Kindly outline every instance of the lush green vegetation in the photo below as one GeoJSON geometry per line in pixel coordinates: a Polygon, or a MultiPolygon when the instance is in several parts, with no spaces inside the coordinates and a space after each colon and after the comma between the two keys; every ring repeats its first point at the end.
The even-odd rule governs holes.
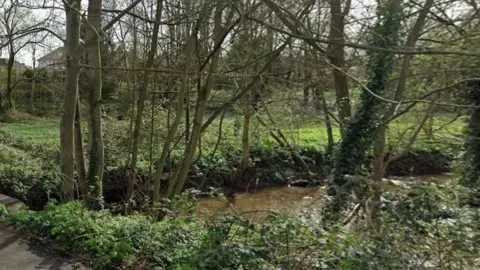
{"type": "Polygon", "coordinates": [[[355,230],[343,231],[343,226],[333,226],[326,231],[320,226],[321,218],[314,213],[306,216],[294,217],[271,212],[268,223],[256,224],[240,216],[224,216],[212,222],[201,222],[191,216],[182,218],[164,208],[174,204],[177,212],[187,206],[188,196],[178,197],[172,202],[156,208],[161,212],[171,213],[158,220],[158,214],[144,215],[115,216],[106,211],[89,211],[78,202],[59,205],[50,205],[42,212],[22,212],[8,216],[3,221],[24,229],[37,236],[52,239],[60,248],[88,256],[95,267],[100,268],[124,265],[133,269],[203,269],[396,269],[420,269],[425,267],[436,269],[473,269],[480,266],[478,259],[480,235],[480,212],[463,205],[462,198],[457,195],[465,191],[454,185],[439,186],[426,184],[414,186],[406,190],[384,193],[385,199],[382,205],[381,217],[384,225],[379,233],[362,232],[363,227],[368,228],[368,222],[359,220],[354,223],[355,230]]]}
{"type": "MultiPolygon", "coordinates": [[[[463,131],[466,124],[465,117],[459,117],[453,114],[449,115],[441,115],[433,116],[429,124],[414,143],[420,148],[431,146],[438,148],[446,145],[442,141],[450,141],[451,144],[456,144],[461,147],[462,141],[463,131]]],[[[308,115],[303,117],[293,116],[288,117],[282,113],[277,113],[274,117],[279,120],[279,128],[284,129],[287,137],[297,144],[302,146],[325,147],[327,140],[325,127],[322,120],[312,121],[308,115]]],[[[25,141],[41,144],[59,144],[59,129],[60,121],[55,118],[39,118],[32,121],[12,123],[0,123],[0,130],[18,139],[25,141]]],[[[399,151],[405,145],[413,130],[420,123],[420,117],[411,114],[400,118],[391,124],[389,130],[389,136],[392,141],[396,142],[395,146],[399,151]]],[[[240,138],[234,135],[234,129],[235,121],[239,117],[231,116],[225,118],[222,124],[222,139],[221,143],[234,146],[240,144],[240,138]]],[[[206,147],[213,147],[218,139],[219,122],[215,122],[206,132],[205,141],[206,147]]],[[[108,133],[119,133],[128,126],[128,122],[109,118],[106,125],[112,128],[108,133]]],[[[268,136],[266,128],[259,125],[254,128],[259,143],[274,143],[273,139],[268,136]]],[[[340,137],[340,133],[338,127],[334,127],[334,134],[337,141],[340,137]]]]}
{"type": "Polygon", "coordinates": [[[5,37],[2,44],[10,58],[0,60],[6,71],[0,77],[0,193],[22,200],[30,209],[8,214],[14,208],[0,206],[0,222],[70,253],[95,269],[306,269],[480,269],[480,142],[480,99],[478,53],[479,8],[475,1],[451,0],[440,3],[434,0],[326,1],[264,0],[260,1],[190,0],[87,1],[67,0],[59,6],[34,0],[5,2],[0,12],[0,28],[5,37]],[[29,69],[17,62],[21,53],[31,52],[34,62],[39,45],[59,37],[62,44],[29,69]],[[259,202],[281,204],[281,210],[260,208],[256,195],[265,197],[259,202]],[[64,18],[59,32],[52,17],[64,18]],[[269,191],[288,190],[278,199],[269,191]],[[422,176],[446,177],[445,172],[451,173],[445,181],[422,176]],[[209,215],[219,202],[220,213],[209,215]],[[250,214],[265,214],[263,219],[251,218],[250,214]],[[239,207],[242,202],[248,202],[249,210],[239,207]],[[292,198],[288,192],[302,190],[292,198]],[[51,67],[50,62],[65,62],[51,67]]]}
{"type": "MultiPolygon", "coordinates": [[[[320,211],[299,216],[289,216],[272,212],[267,223],[253,223],[241,216],[226,215],[213,222],[207,222],[196,219],[194,210],[195,202],[189,193],[153,207],[147,213],[119,216],[111,214],[110,210],[90,211],[79,203],[50,204],[42,212],[21,212],[7,216],[3,222],[26,230],[33,235],[50,239],[60,248],[82,255],[98,269],[124,266],[131,269],[255,269],[274,269],[279,267],[285,269],[397,269],[416,268],[427,265],[434,267],[448,264],[451,269],[474,268],[478,247],[475,243],[480,240],[479,212],[466,206],[459,194],[467,194],[465,190],[456,185],[438,186],[432,184],[384,193],[385,200],[382,206],[382,231],[378,233],[360,233],[369,226],[367,221],[358,220],[354,224],[355,229],[345,232],[342,224],[331,224],[328,230],[323,229],[320,211]]],[[[50,199],[58,200],[61,181],[56,169],[58,165],[58,135],[52,128],[58,125],[57,121],[48,119],[34,122],[3,125],[1,129],[1,158],[0,187],[33,206],[41,207],[50,199]]],[[[229,175],[229,166],[241,155],[238,138],[232,134],[224,136],[216,154],[212,155],[217,139],[213,134],[204,138],[204,159],[198,165],[213,178],[222,179],[229,175]]],[[[289,154],[279,149],[266,135],[266,130],[261,130],[260,143],[253,144],[252,157],[260,164],[275,164],[271,169],[264,172],[265,179],[281,172],[282,164],[288,164],[289,154]]],[[[443,128],[442,123],[450,120],[440,116],[435,120],[434,128],[442,128],[444,132],[435,134],[433,139],[426,139],[418,145],[426,149],[432,145],[444,151],[458,150],[455,139],[447,130],[460,132],[464,123],[460,120],[443,128]],[[447,136],[454,147],[434,143],[440,137],[444,143],[447,136]]],[[[283,126],[291,139],[297,136],[299,146],[309,150],[311,146],[319,145],[324,128],[312,122],[294,127],[283,126]]],[[[404,132],[414,123],[405,121],[397,123],[390,131],[393,137],[400,128],[404,132]]],[[[109,132],[112,144],[121,147],[121,136],[112,128],[109,132]]],[[[116,154],[123,153],[120,149],[112,149],[113,156],[107,166],[114,168],[119,165],[116,154]]],[[[315,162],[316,151],[311,152],[305,151],[302,156],[315,162]]],[[[234,127],[230,119],[224,123],[225,131],[234,127]]],[[[121,122],[112,119],[111,125],[121,130],[121,122]]],[[[144,157],[148,157],[148,149],[144,149],[144,157]]],[[[144,169],[147,174],[148,159],[144,169]]],[[[219,128],[213,125],[212,130],[219,128]]]]}
{"type": "MultiPolygon", "coordinates": [[[[2,192],[23,200],[34,209],[39,209],[46,203],[48,198],[60,199],[60,178],[58,170],[59,158],[58,150],[59,146],[58,120],[40,118],[33,121],[18,123],[0,124],[0,176],[0,185],[2,192]],[[31,189],[36,191],[28,193],[31,189]]],[[[230,175],[230,167],[237,162],[241,154],[241,138],[234,135],[234,118],[227,118],[222,124],[222,134],[218,133],[220,123],[214,123],[206,132],[202,140],[202,157],[195,162],[198,170],[209,178],[203,189],[211,185],[219,187],[226,184],[230,175]]],[[[265,127],[258,127],[252,137],[252,161],[256,168],[254,174],[261,179],[260,187],[271,184],[284,184],[301,176],[289,176],[288,170],[298,171],[287,150],[280,147],[269,135],[265,127]]],[[[326,166],[330,165],[329,157],[325,153],[326,142],[325,129],[320,122],[293,120],[284,121],[280,127],[314,172],[324,176],[326,166]]],[[[430,137],[426,130],[415,143],[414,148],[430,151],[437,151],[451,157],[458,155],[462,148],[460,136],[464,124],[461,118],[445,126],[444,124],[456,119],[452,117],[441,116],[433,119],[431,127],[434,131],[430,137]]],[[[125,163],[125,153],[128,140],[123,134],[128,122],[107,117],[105,125],[109,128],[105,136],[107,143],[105,168],[107,172],[121,170],[125,163]]],[[[391,146],[393,153],[400,151],[407,142],[402,142],[402,137],[407,137],[418,120],[410,117],[399,120],[390,128],[389,135],[399,143],[391,146]]],[[[142,147],[139,163],[139,172],[148,178],[151,172],[150,167],[155,160],[151,159],[150,153],[162,145],[162,140],[155,140],[153,145],[142,147]]],[[[171,167],[180,159],[184,145],[184,141],[180,141],[172,154],[171,167]]],[[[338,129],[335,130],[337,141],[339,137],[338,129]]],[[[149,140],[148,134],[143,140],[149,140]]],[[[431,172],[436,172],[433,166],[431,172]]],[[[197,186],[187,186],[197,188],[197,186]]]]}

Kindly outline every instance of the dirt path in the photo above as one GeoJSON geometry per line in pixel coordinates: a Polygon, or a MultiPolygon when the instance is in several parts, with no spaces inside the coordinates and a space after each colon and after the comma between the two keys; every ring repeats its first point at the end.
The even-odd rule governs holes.
{"type": "Polygon", "coordinates": [[[47,247],[29,240],[18,232],[10,228],[0,225],[0,270],[11,270],[15,269],[22,270],[36,270],[40,269],[63,270],[73,270],[78,269],[85,270],[89,269],[82,266],[78,263],[76,263],[62,255],[58,254],[47,247]]]}

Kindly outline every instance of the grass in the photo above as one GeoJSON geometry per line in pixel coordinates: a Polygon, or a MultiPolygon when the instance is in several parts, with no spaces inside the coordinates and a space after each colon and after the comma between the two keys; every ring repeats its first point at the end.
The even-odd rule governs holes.
{"type": "Polygon", "coordinates": [[[36,119],[36,117],[25,112],[17,110],[11,109],[9,109],[1,115],[0,116],[0,122],[7,123],[15,123],[32,121],[36,119]]]}
{"type": "Polygon", "coordinates": [[[38,120],[21,123],[0,123],[0,130],[1,130],[19,139],[30,142],[38,143],[51,142],[55,142],[59,144],[60,140],[59,139],[59,119],[49,119],[39,118],[38,120]]]}
{"type": "MultiPolygon", "coordinates": [[[[321,120],[306,120],[301,117],[284,118],[280,117],[275,117],[279,127],[283,132],[291,144],[306,147],[313,147],[322,148],[326,146],[328,140],[325,125],[321,120]]],[[[421,131],[414,145],[418,148],[436,148],[463,142],[464,119],[456,119],[452,123],[453,117],[445,116],[437,116],[429,123],[430,135],[426,128],[421,131]]],[[[42,144],[47,143],[59,144],[59,119],[41,118],[34,121],[19,123],[0,124],[0,130],[24,141],[42,144]]],[[[401,118],[390,125],[388,132],[389,142],[399,151],[407,144],[420,121],[415,117],[410,116],[401,118]]],[[[236,121],[241,123],[241,117],[234,117],[230,116],[224,120],[221,128],[222,138],[220,142],[220,147],[229,146],[239,146],[241,142],[241,135],[234,135],[236,121]]],[[[259,124],[255,119],[251,124],[251,143],[258,143],[276,145],[275,141],[269,135],[267,129],[259,124]]],[[[207,130],[202,140],[202,146],[206,149],[213,148],[217,142],[220,131],[219,127],[220,121],[216,120],[207,130]]],[[[126,135],[128,122],[120,123],[112,117],[105,131],[110,132],[119,132],[111,129],[117,129],[126,135]]],[[[340,130],[335,126],[333,131],[336,142],[340,136],[340,130]]],[[[161,149],[161,139],[159,139],[153,149],[161,149]]],[[[158,130],[160,135],[164,130],[158,130]]],[[[178,145],[183,148],[182,142],[178,145]]]]}
{"type": "MultiPolygon", "coordinates": [[[[436,116],[419,133],[417,139],[413,145],[413,148],[424,148],[435,149],[447,147],[452,147],[461,145],[463,141],[463,130],[466,122],[462,118],[456,119],[452,116],[436,116]]],[[[302,116],[289,119],[277,117],[278,126],[283,132],[291,144],[306,147],[324,148],[327,144],[328,140],[325,124],[319,120],[305,120],[302,116]],[[281,118],[284,123],[279,123],[281,118]]],[[[402,151],[409,141],[421,121],[415,117],[409,116],[395,121],[390,124],[387,135],[390,143],[395,151],[402,151]]],[[[277,144],[268,134],[267,129],[261,126],[254,121],[251,128],[253,134],[252,137],[252,142],[269,143],[277,144]]],[[[241,143],[241,136],[233,136],[234,119],[227,119],[223,124],[222,130],[227,141],[233,145],[237,145],[241,143]]],[[[204,140],[206,144],[216,140],[218,133],[218,121],[208,130],[209,134],[204,140]]],[[[334,140],[338,141],[340,137],[340,129],[334,125],[333,130],[334,140]]]]}

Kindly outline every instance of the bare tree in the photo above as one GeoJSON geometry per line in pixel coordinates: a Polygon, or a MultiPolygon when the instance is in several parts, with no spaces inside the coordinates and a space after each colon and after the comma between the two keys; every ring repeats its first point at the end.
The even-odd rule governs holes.
{"type": "MultiPolygon", "coordinates": [[[[190,33],[189,29],[186,30],[187,39],[185,47],[184,74],[182,75],[181,82],[178,92],[177,97],[175,108],[175,117],[170,127],[168,127],[168,131],[158,163],[155,174],[154,178],[153,201],[157,202],[160,198],[160,184],[163,173],[166,163],[168,155],[171,150],[171,145],[178,130],[179,125],[183,115],[184,107],[185,102],[189,84],[189,73],[193,56],[194,49],[195,43],[195,33],[190,33]]],[[[189,114],[186,111],[185,114],[189,114]]],[[[189,125],[187,128],[190,129],[189,125]]]]}
{"type": "Polygon", "coordinates": [[[97,208],[101,203],[100,199],[102,195],[102,180],[104,168],[104,150],[102,128],[102,122],[101,118],[102,112],[101,100],[102,94],[102,68],[100,47],[101,31],[101,18],[102,0],[90,0],[88,7],[88,26],[86,29],[86,51],[88,58],[88,65],[92,66],[88,75],[89,103],[89,132],[91,136],[89,143],[89,162],[87,178],[87,201],[90,207],[97,208]]]}
{"type": "MultiPolygon", "coordinates": [[[[198,96],[196,102],[195,119],[194,117],[192,130],[189,142],[185,150],[184,156],[181,163],[178,167],[173,178],[169,183],[167,191],[167,196],[180,194],[183,188],[187,178],[197,146],[201,136],[202,126],[206,103],[215,80],[215,74],[217,71],[220,54],[220,49],[225,36],[222,36],[222,29],[223,0],[215,0],[215,9],[213,35],[214,47],[211,53],[210,65],[207,77],[204,85],[200,86],[198,90],[198,96]]],[[[209,12],[209,4],[207,1],[203,6],[200,16],[206,16],[209,12]]]]}
{"type": "Polygon", "coordinates": [[[4,0],[1,4],[3,11],[0,21],[1,30],[5,43],[0,45],[2,48],[7,46],[8,52],[7,71],[6,90],[7,108],[10,109],[15,110],[15,104],[13,94],[16,87],[19,81],[15,82],[13,76],[14,70],[14,66],[16,62],[16,57],[18,53],[30,44],[42,42],[45,38],[47,34],[43,34],[43,37],[36,40],[31,38],[35,34],[43,32],[46,30],[45,25],[48,18],[38,21],[27,7],[25,7],[25,4],[19,0],[4,0]]]}
{"type": "Polygon", "coordinates": [[[343,122],[351,116],[350,97],[348,86],[348,79],[345,73],[345,53],[343,44],[345,40],[345,16],[347,16],[349,12],[351,4],[351,0],[347,0],[344,8],[342,10],[342,0],[330,0],[330,28],[329,37],[331,40],[336,42],[336,44],[329,44],[328,51],[328,56],[333,67],[333,75],[334,79],[338,112],[340,120],[343,122]]]}
{"type": "Polygon", "coordinates": [[[154,63],[155,57],[157,52],[159,31],[161,21],[163,6],[163,0],[156,0],[155,22],[147,61],[145,64],[145,68],[147,69],[144,73],[142,82],[140,86],[139,93],[139,97],[137,103],[137,111],[134,130],[133,137],[130,165],[128,169],[129,171],[129,179],[127,189],[127,197],[130,198],[134,192],[135,174],[139,148],[140,142],[140,134],[142,126],[142,122],[144,115],[145,104],[147,96],[147,91],[151,73],[149,69],[151,69],[154,63]]]}
{"type": "MultiPolygon", "coordinates": [[[[373,180],[378,183],[375,185],[379,186],[386,169],[384,165],[384,155],[386,139],[386,133],[387,125],[379,125],[378,136],[375,144],[374,159],[373,180]]],[[[405,47],[410,48],[415,47],[417,41],[420,36],[428,14],[433,4],[433,0],[427,0],[420,11],[415,23],[410,32],[406,42],[405,47]]],[[[394,96],[394,100],[399,101],[403,99],[407,80],[410,70],[412,55],[405,55],[403,58],[402,64],[394,96]]],[[[394,113],[396,108],[396,104],[392,104],[386,113],[383,119],[389,119],[394,113]]],[[[376,188],[380,190],[380,187],[376,188]]]]}
{"type": "Polygon", "coordinates": [[[65,71],[66,75],[65,82],[65,90],[63,108],[63,113],[60,126],[61,150],[61,170],[63,181],[63,189],[65,200],[74,200],[74,169],[75,165],[74,152],[74,130],[75,114],[78,96],[79,65],[81,56],[79,52],[80,36],[80,18],[81,0],[70,0],[65,2],[66,20],[66,35],[65,52],[66,60],[65,71]]]}

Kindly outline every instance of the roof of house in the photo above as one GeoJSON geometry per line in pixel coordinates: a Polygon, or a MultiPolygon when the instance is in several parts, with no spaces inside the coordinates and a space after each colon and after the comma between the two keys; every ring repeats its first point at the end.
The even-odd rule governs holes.
{"type": "Polygon", "coordinates": [[[59,47],[54,50],[39,58],[38,61],[41,61],[46,60],[50,58],[54,58],[58,53],[62,53],[63,55],[64,51],[64,47],[59,47]]]}

